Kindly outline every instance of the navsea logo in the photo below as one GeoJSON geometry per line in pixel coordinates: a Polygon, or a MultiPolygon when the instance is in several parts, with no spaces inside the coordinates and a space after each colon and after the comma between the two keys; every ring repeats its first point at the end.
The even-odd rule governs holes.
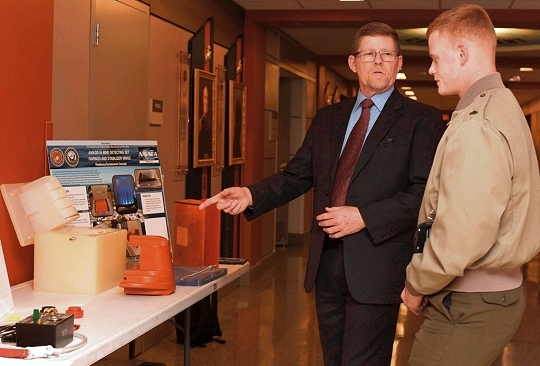
{"type": "Polygon", "coordinates": [[[159,158],[158,154],[157,147],[142,147],[144,148],[139,148],[139,162],[142,164],[158,164],[159,162],[159,158]]]}

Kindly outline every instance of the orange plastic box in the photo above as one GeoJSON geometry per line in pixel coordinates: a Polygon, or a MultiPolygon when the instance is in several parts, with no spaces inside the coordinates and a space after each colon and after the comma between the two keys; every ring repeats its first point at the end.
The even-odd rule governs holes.
{"type": "Polygon", "coordinates": [[[175,215],[174,220],[175,226],[174,230],[175,240],[173,247],[173,266],[180,266],[199,267],[213,265],[219,266],[220,236],[220,211],[213,205],[203,210],[199,210],[198,206],[204,200],[187,199],[175,201],[175,215]]]}

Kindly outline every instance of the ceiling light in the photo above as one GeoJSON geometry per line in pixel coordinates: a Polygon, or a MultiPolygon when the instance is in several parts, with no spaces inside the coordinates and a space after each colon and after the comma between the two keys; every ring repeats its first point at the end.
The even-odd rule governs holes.
{"type": "Polygon", "coordinates": [[[406,80],[407,78],[405,74],[406,73],[400,72],[398,74],[397,72],[396,79],[399,80],[406,80]]]}
{"type": "Polygon", "coordinates": [[[401,89],[404,90],[410,90],[413,88],[409,86],[402,86],[401,89]]]}
{"type": "Polygon", "coordinates": [[[496,33],[497,36],[501,36],[511,34],[512,29],[510,28],[499,28],[495,27],[494,29],[496,33]]]}
{"type": "Polygon", "coordinates": [[[531,67],[522,67],[518,70],[521,72],[532,72],[533,70],[533,68],[531,67]]]}
{"type": "Polygon", "coordinates": [[[519,75],[515,75],[517,76],[513,76],[509,78],[509,81],[516,82],[522,81],[521,80],[521,79],[519,75]]]}
{"type": "Polygon", "coordinates": [[[409,96],[410,99],[417,100],[417,97],[415,96],[409,96]]]}
{"type": "Polygon", "coordinates": [[[410,96],[414,96],[415,94],[415,92],[411,90],[406,90],[405,93],[405,95],[410,96]]]}
{"type": "Polygon", "coordinates": [[[338,0],[343,2],[350,1],[357,1],[358,2],[363,1],[365,0],[338,0]]]}

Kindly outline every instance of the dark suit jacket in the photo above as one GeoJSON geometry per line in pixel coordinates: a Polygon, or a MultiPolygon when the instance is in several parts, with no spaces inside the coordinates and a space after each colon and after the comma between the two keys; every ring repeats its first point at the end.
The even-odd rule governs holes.
{"type": "MultiPolygon", "coordinates": [[[[349,290],[356,300],[363,303],[384,304],[401,302],[400,295],[405,283],[405,269],[413,254],[413,240],[420,204],[437,145],[444,129],[440,112],[434,108],[409,99],[394,90],[369,134],[366,140],[352,178],[346,199],[346,206],[357,206],[368,228],[343,238],[345,271],[349,290]]],[[[302,145],[283,171],[268,177],[259,183],[249,186],[253,200],[253,207],[245,212],[246,217],[250,220],[301,195],[310,189],[314,189],[312,232],[311,243],[304,287],[309,293],[314,285],[321,256],[325,234],[318,225],[315,217],[324,212],[326,207],[330,205],[330,193],[348,121],[356,98],[351,98],[342,102],[322,108],[314,118],[302,145]]]]}

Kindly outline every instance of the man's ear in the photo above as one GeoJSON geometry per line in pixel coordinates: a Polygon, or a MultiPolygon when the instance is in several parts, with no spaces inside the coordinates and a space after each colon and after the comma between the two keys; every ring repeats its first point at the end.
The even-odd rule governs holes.
{"type": "Polygon", "coordinates": [[[469,54],[467,46],[465,43],[462,42],[457,45],[457,50],[460,63],[460,65],[464,65],[466,62],[469,56],[469,54]]]}
{"type": "Polygon", "coordinates": [[[357,72],[356,65],[355,60],[356,62],[356,57],[352,55],[349,55],[348,60],[348,64],[350,69],[355,73],[357,72]]]}

